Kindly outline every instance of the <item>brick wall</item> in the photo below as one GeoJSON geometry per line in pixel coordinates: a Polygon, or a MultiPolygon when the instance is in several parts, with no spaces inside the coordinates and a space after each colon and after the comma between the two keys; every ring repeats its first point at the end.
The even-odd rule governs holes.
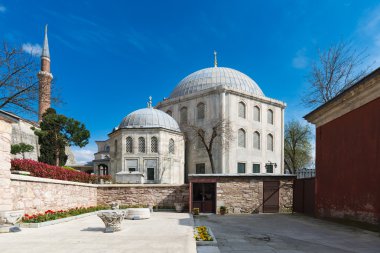
{"type": "Polygon", "coordinates": [[[98,188],[97,200],[98,204],[108,204],[114,201],[119,201],[123,205],[147,205],[151,204],[156,205],[163,207],[174,207],[174,203],[184,203],[186,207],[189,200],[188,185],[155,185],[99,185],[98,188]]]}

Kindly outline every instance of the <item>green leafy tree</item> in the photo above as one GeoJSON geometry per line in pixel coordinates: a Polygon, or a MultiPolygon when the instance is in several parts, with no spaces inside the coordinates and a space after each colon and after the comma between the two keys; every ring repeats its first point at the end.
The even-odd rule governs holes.
{"type": "Polygon", "coordinates": [[[90,136],[90,132],[86,129],[84,124],[72,118],[69,118],[64,115],[57,114],[55,110],[50,107],[43,115],[40,124],[40,129],[35,129],[35,134],[39,137],[40,153],[39,161],[47,163],[52,165],[61,166],[65,164],[67,160],[67,156],[65,153],[65,146],[76,146],[83,147],[88,144],[88,140],[90,136]]]}
{"type": "Polygon", "coordinates": [[[285,169],[294,174],[297,170],[305,167],[311,162],[312,156],[311,157],[312,147],[310,142],[312,134],[310,127],[302,124],[298,121],[292,120],[285,125],[285,143],[284,147],[285,161],[285,169]]]}
{"type": "Polygon", "coordinates": [[[15,144],[11,145],[11,154],[16,155],[21,153],[23,158],[25,158],[25,153],[30,152],[32,152],[34,149],[35,148],[31,145],[23,143],[18,143],[20,144],[15,144]]]}

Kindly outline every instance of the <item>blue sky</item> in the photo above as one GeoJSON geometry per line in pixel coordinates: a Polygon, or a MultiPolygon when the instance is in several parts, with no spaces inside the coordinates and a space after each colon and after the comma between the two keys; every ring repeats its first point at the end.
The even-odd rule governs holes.
{"type": "Polygon", "coordinates": [[[64,103],[57,108],[58,112],[82,121],[91,132],[90,144],[82,149],[73,148],[78,161],[91,160],[96,148],[94,141],[105,139],[112,128],[118,124],[124,116],[136,109],[145,107],[149,96],[153,97],[154,104],[168,96],[180,80],[192,72],[213,65],[213,50],[217,50],[219,66],[231,67],[246,74],[256,81],[267,96],[287,102],[286,120],[299,119],[311,110],[300,105],[300,98],[307,86],[306,76],[319,48],[323,49],[341,40],[350,40],[355,48],[367,50],[369,64],[375,67],[380,66],[380,5],[378,1],[296,1],[226,1],[143,1],[37,1],[0,1],[0,34],[2,39],[16,46],[23,46],[26,51],[33,49],[38,51],[43,41],[44,24],[49,24],[49,40],[52,68],[56,87],[64,103]]]}

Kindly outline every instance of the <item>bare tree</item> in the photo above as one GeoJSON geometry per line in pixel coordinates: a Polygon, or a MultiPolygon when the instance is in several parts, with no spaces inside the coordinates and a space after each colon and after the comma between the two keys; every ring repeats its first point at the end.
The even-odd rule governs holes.
{"type": "Polygon", "coordinates": [[[285,164],[285,168],[292,174],[296,173],[296,170],[303,168],[310,163],[312,158],[311,154],[312,148],[310,141],[311,137],[311,128],[307,125],[302,125],[299,121],[293,120],[285,124],[285,136],[284,153],[285,157],[284,160],[285,164]]]}
{"type": "Polygon", "coordinates": [[[364,53],[364,51],[358,51],[352,48],[351,43],[340,42],[337,44],[332,46],[325,51],[319,51],[319,57],[318,61],[313,63],[309,74],[308,75],[309,88],[303,97],[302,101],[306,106],[313,107],[323,104],[331,99],[344,90],[352,85],[365,76],[369,68],[370,67],[362,67],[364,62],[367,57],[364,53]]]}
{"type": "Polygon", "coordinates": [[[38,80],[37,76],[38,70],[38,63],[35,57],[22,51],[22,48],[10,48],[8,44],[4,42],[2,48],[0,48],[0,109],[7,108],[17,112],[21,111],[26,112],[36,112],[36,103],[38,100],[38,80]]]}
{"type": "Polygon", "coordinates": [[[210,162],[211,168],[213,175],[215,172],[215,166],[213,156],[213,151],[215,146],[223,147],[224,150],[229,150],[229,142],[233,140],[233,136],[230,122],[227,120],[220,119],[216,120],[212,120],[208,123],[204,125],[200,126],[193,125],[187,124],[184,128],[188,139],[192,142],[198,143],[200,140],[201,145],[205,148],[210,162]]]}

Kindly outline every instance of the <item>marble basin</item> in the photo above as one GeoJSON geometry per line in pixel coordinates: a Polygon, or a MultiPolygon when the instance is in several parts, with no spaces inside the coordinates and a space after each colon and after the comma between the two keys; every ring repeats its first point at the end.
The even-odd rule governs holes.
{"type": "Polygon", "coordinates": [[[150,209],[148,208],[128,208],[126,212],[125,219],[137,220],[142,219],[149,219],[150,217],[150,209]]]}

